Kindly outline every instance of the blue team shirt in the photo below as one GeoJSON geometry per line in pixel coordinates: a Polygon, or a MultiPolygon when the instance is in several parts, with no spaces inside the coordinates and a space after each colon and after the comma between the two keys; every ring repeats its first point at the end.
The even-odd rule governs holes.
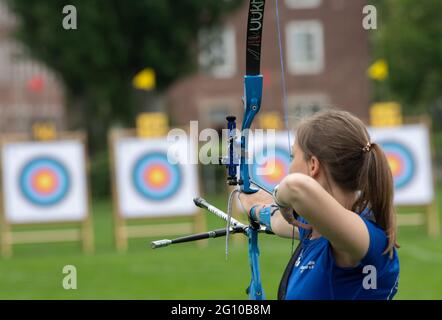
{"type": "MultiPolygon", "coordinates": [[[[356,267],[342,268],[336,265],[330,242],[324,237],[308,239],[306,230],[300,229],[301,253],[294,265],[288,281],[286,296],[286,300],[324,300],[335,299],[339,300],[356,299],[384,299],[391,300],[398,290],[399,270],[399,260],[395,248],[393,258],[389,259],[389,254],[382,254],[387,246],[388,240],[384,231],[372,221],[365,217],[361,216],[369,231],[370,241],[368,252],[356,267]],[[373,270],[376,270],[376,289],[367,289],[367,282],[372,285],[374,284],[368,279],[363,286],[364,280],[369,274],[374,275],[373,270]]],[[[303,218],[298,218],[304,222],[303,218]]]]}

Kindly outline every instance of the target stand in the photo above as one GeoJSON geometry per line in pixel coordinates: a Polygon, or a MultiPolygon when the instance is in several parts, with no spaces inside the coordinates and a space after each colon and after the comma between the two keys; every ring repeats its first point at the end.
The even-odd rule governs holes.
{"type": "Polygon", "coordinates": [[[13,245],[17,244],[82,241],[83,250],[88,253],[93,252],[93,232],[90,211],[90,196],[86,171],[87,159],[85,148],[86,142],[85,134],[81,132],[60,132],[55,139],[42,141],[34,140],[27,134],[6,135],[1,137],[1,202],[0,226],[1,248],[2,256],[12,256],[13,245]]]}
{"type": "MultiPolygon", "coordinates": [[[[195,168],[196,166],[176,164],[171,164],[168,160],[165,143],[167,137],[139,137],[135,129],[118,130],[109,132],[110,158],[113,204],[115,244],[118,251],[126,251],[128,247],[128,239],[133,238],[142,238],[185,234],[204,231],[206,223],[202,210],[193,205],[191,193],[199,194],[198,173],[195,168]]],[[[203,241],[200,245],[206,245],[208,241],[203,241]]]]}

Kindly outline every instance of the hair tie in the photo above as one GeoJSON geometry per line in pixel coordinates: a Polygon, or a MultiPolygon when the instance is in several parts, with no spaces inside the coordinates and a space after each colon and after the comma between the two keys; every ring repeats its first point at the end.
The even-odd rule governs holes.
{"type": "Polygon", "coordinates": [[[369,142],[367,142],[367,143],[362,149],[363,152],[369,152],[371,149],[372,144],[369,142]]]}

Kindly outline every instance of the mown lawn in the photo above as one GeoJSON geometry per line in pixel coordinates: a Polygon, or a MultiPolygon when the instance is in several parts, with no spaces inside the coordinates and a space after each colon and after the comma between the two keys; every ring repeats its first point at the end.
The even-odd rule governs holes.
{"type": "MultiPolygon", "coordinates": [[[[7,259],[0,259],[0,299],[246,299],[245,289],[249,281],[249,269],[245,241],[231,241],[229,257],[225,258],[225,238],[211,239],[205,247],[198,247],[193,243],[177,245],[157,250],[150,249],[150,239],[131,240],[129,252],[123,253],[116,253],[113,242],[112,209],[110,201],[95,202],[93,209],[96,249],[96,254],[88,256],[82,253],[78,244],[69,243],[53,244],[19,245],[14,247],[14,257],[7,259]],[[62,286],[62,267],[69,264],[76,266],[78,274],[78,290],[64,290],[62,286]]],[[[433,239],[426,237],[424,227],[401,227],[399,232],[401,271],[399,291],[395,299],[442,299],[442,238],[433,239]]],[[[270,236],[264,235],[260,237],[262,276],[267,298],[275,299],[279,281],[291,253],[291,241],[270,236]]],[[[224,227],[224,223],[214,216],[208,216],[208,228],[224,227]]],[[[224,196],[209,199],[224,208],[224,196]]],[[[439,192],[439,208],[442,208],[442,192],[439,192]]]]}

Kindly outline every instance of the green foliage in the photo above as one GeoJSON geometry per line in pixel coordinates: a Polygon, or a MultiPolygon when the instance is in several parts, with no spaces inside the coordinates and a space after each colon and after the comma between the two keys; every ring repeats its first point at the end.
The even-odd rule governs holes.
{"type": "Polygon", "coordinates": [[[111,196],[111,179],[110,168],[109,153],[106,151],[101,151],[96,153],[91,157],[90,162],[90,178],[91,192],[94,199],[98,199],[107,198],[111,196]]]}
{"type": "MultiPolygon", "coordinates": [[[[439,166],[439,170],[442,163],[442,131],[437,131],[439,132],[435,132],[432,137],[435,152],[434,157],[435,163],[439,166]]],[[[437,180],[440,181],[441,177],[439,176],[435,177],[439,179],[437,180]]]]}
{"type": "Polygon", "coordinates": [[[440,12],[442,12],[442,2],[438,0],[417,1],[413,0],[376,0],[371,2],[378,8],[378,30],[374,31],[375,53],[376,57],[382,57],[388,60],[390,71],[389,78],[386,85],[390,91],[385,98],[399,100],[404,106],[407,114],[417,114],[427,111],[442,95],[442,24],[440,20],[440,12]]]}
{"type": "Polygon", "coordinates": [[[223,15],[240,5],[242,1],[198,0],[93,0],[40,0],[36,1],[22,0],[8,0],[10,7],[19,17],[17,37],[29,50],[29,54],[47,65],[58,74],[66,88],[68,100],[68,118],[71,128],[86,127],[90,136],[92,149],[102,149],[106,138],[106,130],[115,122],[124,125],[132,125],[134,117],[137,112],[134,101],[134,90],[131,83],[134,75],[144,68],[149,67],[156,70],[158,90],[164,90],[179,78],[193,71],[195,67],[195,52],[197,36],[199,30],[220,20],[223,15]],[[62,11],[65,5],[75,5],[77,12],[77,30],[65,30],[61,24],[65,15],[62,11]]]}
{"type": "Polygon", "coordinates": [[[377,99],[398,101],[403,105],[405,115],[413,115],[429,113],[433,122],[433,127],[436,163],[439,167],[442,162],[442,142],[441,138],[442,126],[442,26],[440,20],[440,13],[442,9],[442,2],[438,0],[415,1],[411,0],[374,0],[370,2],[378,8],[378,29],[372,33],[374,42],[375,58],[386,58],[389,65],[389,76],[385,82],[375,83],[375,95],[377,99]]]}

